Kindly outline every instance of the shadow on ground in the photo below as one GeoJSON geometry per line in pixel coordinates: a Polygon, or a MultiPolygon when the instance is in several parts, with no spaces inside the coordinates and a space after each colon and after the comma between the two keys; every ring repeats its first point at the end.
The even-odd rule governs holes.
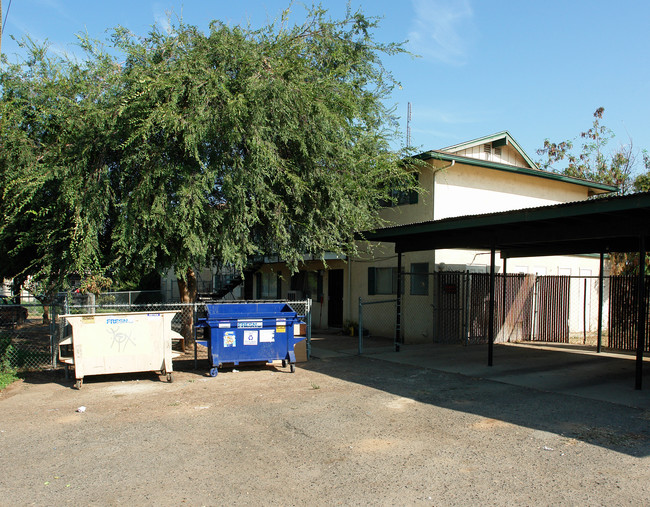
{"type": "Polygon", "coordinates": [[[646,391],[634,390],[634,355],[608,353],[598,354],[587,348],[540,345],[495,345],[494,367],[487,367],[487,346],[463,346],[429,345],[403,346],[399,353],[393,352],[390,340],[376,340],[374,344],[364,347],[365,353],[361,357],[355,352],[356,341],[346,337],[326,336],[312,342],[313,359],[300,367],[346,381],[368,386],[401,397],[451,410],[460,411],[574,439],[637,457],[650,456],[650,379],[646,379],[646,391]]]}

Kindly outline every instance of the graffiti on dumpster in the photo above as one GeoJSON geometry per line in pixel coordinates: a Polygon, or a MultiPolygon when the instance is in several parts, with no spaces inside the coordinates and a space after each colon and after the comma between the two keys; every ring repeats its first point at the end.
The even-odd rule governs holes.
{"type": "Polygon", "coordinates": [[[110,328],[106,331],[112,336],[111,349],[117,348],[118,354],[124,351],[129,343],[135,344],[131,336],[131,333],[125,333],[119,328],[110,328]]]}

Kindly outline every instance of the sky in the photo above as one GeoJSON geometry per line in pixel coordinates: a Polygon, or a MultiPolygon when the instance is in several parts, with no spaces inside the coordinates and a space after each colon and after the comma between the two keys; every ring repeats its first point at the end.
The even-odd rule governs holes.
{"type": "MultiPolygon", "coordinates": [[[[382,19],[375,35],[381,42],[404,42],[414,56],[402,55],[383,58],[385,64],[402,86],[395,89],[390,101],[400,119],[402,137],[398,142],[406,142],[407,106],[411,102],[411,145],[422,151],[441,148],[507,130],[534,161],[540,158],[536,153],[547,138],[555,142],[572,139],[591,126],[595,109],[605,107],[603,123],[615,133],[611,148],[631,142],[637,150],[650,148],[650,2],[639,0],[602,1],[526,0],[351,0],[351,8],[382,19]]],[[[300,23],[305,13],[305,4],[286,0],[159,0],[113,0],[109,2],[67,0],[2,0],[3,23],[2,50],[11,63],[20,57],[20,50],[10,36],[20,38],[26,35],[39,42],[48,41],[53,52],[79,54],[75,33],[84,32],[97,39],[107,39],[110,28],[121,25],[138,35],[146,35],[152,25],[167,26],[169,14],[206,31],[210,20],[217,19],[231,25],[250,25],[257,28],[279,18],[282,11],[291,5],[291,20],[300,23]]],[[[335,19],[344,16],[348,0],[329,0],[320,3],[335,19]]]]}

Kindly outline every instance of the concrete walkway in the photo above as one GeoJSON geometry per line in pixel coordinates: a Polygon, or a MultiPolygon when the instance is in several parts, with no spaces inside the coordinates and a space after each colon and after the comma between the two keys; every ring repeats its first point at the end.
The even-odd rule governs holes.
{"type": "MultiPolygon", "coordinates": [[[[644,390],[634,390],[636,365],[634,354],[603,352],[599,354],[592,348],[572,345],[556,344],[496,344],[494,348],[493,367],[487,366],[487,345],[468,346],[435,344],[419,345],[401,345],[401,352],[395,352],[389,341],[364,344],[364,357],[403,364],[475,378],[480,378],[545,391],[560,393],[650,410],[650,360],[644,359],[644,390]]],[[[327,359],[358,355],[358,340],[324,335],[312,338],[312,358],[327,359]]]]}

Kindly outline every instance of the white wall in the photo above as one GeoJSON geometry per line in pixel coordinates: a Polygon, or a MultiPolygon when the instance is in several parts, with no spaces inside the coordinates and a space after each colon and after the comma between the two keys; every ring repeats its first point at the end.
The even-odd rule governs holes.
{"type": "Polygon", "coordinates": [[[556,204],[587,199],[588,195],[588,187],[538,177],[459,164],[455,164],[453,167],[437,172],[435,176],[434,203],[434,216],[436,220],[445,218],[503,211],[556,204]]]}

